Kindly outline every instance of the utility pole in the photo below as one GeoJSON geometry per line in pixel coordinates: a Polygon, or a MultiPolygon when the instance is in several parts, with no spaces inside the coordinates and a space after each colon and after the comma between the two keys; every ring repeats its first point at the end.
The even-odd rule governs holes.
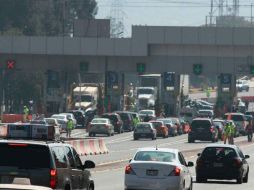
{"type": "Polygon", "coordinates": [[[5,74],[5,69],[2,69],[2,99],[1,112],[1,116],[5,111],[5,86],[4,82],[5,74]]]}
{"type": "Polygon", "coordinates": [[[213,5],[213,0],[211,0],[211,4],[210,17],[210,26],[212,26],[213,13],[213,9],[214,3],[213,5]]]}

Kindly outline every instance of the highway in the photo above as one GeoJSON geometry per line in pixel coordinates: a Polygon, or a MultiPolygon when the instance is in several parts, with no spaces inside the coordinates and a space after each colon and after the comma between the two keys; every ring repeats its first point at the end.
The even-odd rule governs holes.
{"type": "MultiPolygon", "coordinates": [[[[96,186],[96,190],[119,190],[124,188],[124,169],[128,162],[132,157],[138,148],[145,147],[161,147],[176,148],[182,151],[185,156],[187,161],[192,161],[195,163],[197,153],[207,145],[212,142],[204,142],[198,141],[195,143],[187,143],[187,135],[183,135],[174,137],[170,137],[166,139],[160,138],[153,141],[149,139],[134,141],[132,136],[132,132],[126,132],[128,133],[118,134],[112,137],[100,136],[95,138],[103,138],[105,141],[109,150],[109,154],[86,156],[82,156],[83,161],[88,159],[93,160],[96,164],[96,168],[91,170],[96,186]]],[[[249,180],[249,183],[240,185],[236,184],[231,181],[225,181],[221,182],[209,181],[208,184],[194,184],[194,189],[203,190],[205,187],[207,190],[224,189],[231,189],[236,190],[244,188],[245,190],[249,190],[253,189],[254,183],[254,179],[250,177],[249,180]]],[[[236,144],[240,146],[245,154],[248,154],[252,157],[249,159],[250,167],[250,176],[254,173],[254,143],[248,143],[246,136],[242,137],[239,137],[235,139],[236,144]]],[[[73,135],[78,137],[78,134],[83,137],[88,136],[83,129],[77,129],[73,131],[73,135]]],[[[190,168],[192,173],[194,182],[195,182],[195,174],[194,167],[190,168]]]]}

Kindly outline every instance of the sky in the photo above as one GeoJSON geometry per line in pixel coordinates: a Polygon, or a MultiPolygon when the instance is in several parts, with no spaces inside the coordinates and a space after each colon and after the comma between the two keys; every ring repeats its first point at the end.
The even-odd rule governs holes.
{"type": "MultiPolygon", "coordinates": [[[[98,13],[96,18],[106,18],[112,15],[111,6],[113,2],[119,2],[122,4],[122,8],[125,31],[124,32],[124,36],[131,36],[131,26],[134,25],[164,26],[198,26],[202,25],[206,23],[206,16],[208,16],[210,11],[211,0],[96,0],[98,4],[98,13]]],[[[239,14],[241,16],[251,16],[251,5],[253,2],[253,16],[254,14],[254,0],[239,0],[240,7],[239,14]]],[[[214,15],[218,15],[218,7],[214,7],[214,15]]],[[[233,0],[224,0],[225,2],[228,1],[228,5],[232,4],[233,0]]],[[[220,0],[214,0],[215,5],[220,0]]],[[[226,2],[224,5],[226,6],[226,2]]]]}

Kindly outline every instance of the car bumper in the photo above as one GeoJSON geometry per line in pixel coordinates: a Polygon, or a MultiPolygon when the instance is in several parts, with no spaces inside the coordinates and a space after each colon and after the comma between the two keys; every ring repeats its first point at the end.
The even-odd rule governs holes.
{"type": "Polygon", "coordinates": [[[202,178],[211,179],[228,179],[228,180],[232,179],[236,179],[240,177],[242,172],[241,171],[240,169],[233,169],[229,170],[221,169],[210,169],[206,168],[201,170],[196,170],[196,175],[202,178]]]}
{"type": "Polygon", "coordinates": [[[152,133],[134,133],[133,137],[134,135],[134,138],[153,138],[155,135],[152,133]]]}
{"type": "Polygon", "coordinates": [[[209,140],[209,141],[213,139],[215,135],[211,133],[199,133],[201,134],[196,133],[198,134],[190,132],[188,133],[188,137],[189,139],[200,140],[205,140],[203,141],[209,140]]]}
{"type": "Polygon", "coordinates": [[[89,131],[89,133],[102,134],[109,134],[110,132],[110,130],[106,130],[105,128],[105,130],[99,129],[93,129],[89,131]]]}
{"type": "Polygon", "coordinates": [[[166,190],[179,190],[180,188],[180,178],[178,177],[169,177],[157,179],[158,178],[148,178],[138,177],[135,175],[125,175],[125,190],[166,190]]]}

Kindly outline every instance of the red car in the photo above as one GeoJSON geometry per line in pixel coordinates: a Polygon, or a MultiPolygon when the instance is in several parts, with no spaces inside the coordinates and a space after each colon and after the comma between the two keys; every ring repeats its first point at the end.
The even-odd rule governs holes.
{"type": "Polygon", "coordinates": [[[152,123],[157,132],[157,136],[160,136],[164,138],[168,138],[168,130],[167,125],[166,127],[162,121],[156,121],[152,120],[152,121],[149,122],[152,123]]]}
{"type": "Polygon", "coordinates": [[[188,122],[183,119],[180,118],[180,122],[182,127],[183,134],[188,134],[190,130],[190,126],[188,122]]]}

